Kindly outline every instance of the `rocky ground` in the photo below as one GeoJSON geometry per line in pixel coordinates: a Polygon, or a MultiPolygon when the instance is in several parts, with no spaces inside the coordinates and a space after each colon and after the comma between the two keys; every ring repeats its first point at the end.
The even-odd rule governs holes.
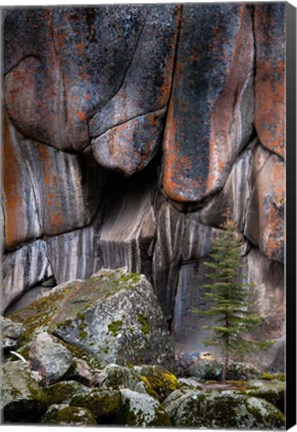
{"type": "Polygon", "coordinates": [[[143,275],[130,273],[124,269],[114,270],[103,270],[84,281],[77,280],[58,286],[47,296],[1,320],[4,348],[2,413],[4,424],[35,424],[84,426],[89,425],[165,426],[214,428],[279,429],[285,428],[284,403],[285,382],[283,374],[268,374],[247,363],[231,363],[226,383],[219,383],[222,367],[219,361],[212,359],[200,359],[185,369],[175,358],[172,340],[151,285],[143,275]]]}

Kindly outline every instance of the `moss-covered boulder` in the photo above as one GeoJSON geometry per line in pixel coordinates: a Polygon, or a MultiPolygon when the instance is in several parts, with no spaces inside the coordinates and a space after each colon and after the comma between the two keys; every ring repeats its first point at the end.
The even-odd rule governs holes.
{"type": "Polygon", "coordinates": [[[194,364],[188,369],[187,374],[188,376],[196,378],[198,380],[219,380],[221,376],[222,372],[222,365],[216,360],[200,360],[194,364]]]}
{"type": "Polygon", "coordinates": [[[144,382],[147,393],[161,401],[163,400],[179,387],[178,381],[175,375],[160,366],[150,365],[146,365],[142,366],[137,366],[133,368],[137,373],[141,381],[144,382]]]}
{"type": "Polygon", "coordinates": [[[46,401],[49,406],[55,404],[69,404],[74,395],[79,393],[88,392],[90,389],[79,382],[75,381],[63,381],[44,387],[44,391],[46,396],[46,401]]]}
{"type": "Polygon", "coordinates": [[[245,393],[251,396],[257,397],[266,400],[274,405],[280,410],[284,413],[285,407],[285,382],[277,380],[265,381],[259,381],[254,382],[250,382],[248,387],[245,393]]]}
{"type": "Polygon", "coordinates": [[[159,427],[171,426],[171,422],[169,416],[156,399],[148,395],[139,393],[128,389],[121,389],[122,401],[122,416],[119,424],[122,424],[128,426],[161,426],[159,427]]]}
{"type": "Polygon", "coordinates": [[[172,392],[176,390],[179,386],[176,376],[161,366],[153,365],[144,365],[129,367],[122,366],[114,364],[110,364],[103,369],[97,378],[101,378],[101,386],[106,387],[110,387],[114,389],[127,388],[142,393],[146,393],[160,401],[164,399],[172,392]]]}
{"type": "Polygon", "coordinates": [[[123,269],[117,270],[103,270],[84,281],[76,280],[54,288],[48,296],[38,300],[28,307],[18,311],[11,315],[12,320],[23,323],[26,329],[23,339],[23,345],[32,343],[32,335],[44,328],[50,333],[60,338],[66,343],[83,351],[94,358],[103,367],[108,364],[115,363],[122,365],[151,364],[161,365],[168,369],[173,369],[175,365],[174,353],[171,338],[165,323],[164,317],[152,287],[144,275],[130,273],[123,269]]]}
{"type": "Polygon", "coordinates": [[[223,392],[211,391],[206,392],[198,391],[189,391],[183,394],[179,389],[177,394],[173,393],[164,402],[164,407],[171,418],[175,426],[182,427],[194,427],[214,429],[277,429],[284,428],[285,424],[285,419],[283,413],[274,406],[265,400],[258,398],[247,396],[235,391],[221,391],[223,392]]]}
{"type": "Polygon", "coordinates": [[[260,377],[263,371],[262,371],[250,363],[241,362],[237,362],[233,361],[234,362],[230,362],[227,375],[227,379],[230,380],[241,380],[248,381],[246,380],[256,379],[260,377]]]}
{"type": "Polygon", "coordinates": [[[91,389],[87,392],[78,393],[71,399],[70,404],[72,406],[85,408],[92,412],[98,424],[118,424],[121,410],[122,399],[120,391],[109,388],[95,388],[91,389]]]}
{"type": "Polygon", "coordinates": [[[88,426],[97,425],[96,421],[92,413],[87,409],[79,407],[75,407],[64,404],[56,405],[51,405],[48,410],[42,418],[41,423],[48,425],[71,426],[88,426]]]}
{"type": "Polygon", "coordinates": [[[43,378],[42,384],[52,384],[62,378],[70,367],[72,362],[72,355],[70,351],[46,332],[41,332],[36,338],[30,348],[29,359],[33,370],[39,371],[39,372],[43,378]]]}
{"type": "Polygon", "coordinates": [[[47,407],[45,394],[31,372],[28,366],[21,361],[12,361],[4,364],[2,368],[2,374],[1,381],[2,385],[1,404],[2,417],[4,423],[37,423],[45,412],[47,407]]]}

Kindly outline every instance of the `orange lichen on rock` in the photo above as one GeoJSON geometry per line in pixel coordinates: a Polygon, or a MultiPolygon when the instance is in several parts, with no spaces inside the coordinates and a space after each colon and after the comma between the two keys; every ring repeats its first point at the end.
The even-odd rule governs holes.
{"type": "Polygon", "coordinates": [[[274,152],[284,159],[285,155],[285,119],[286,112],[285,89],[285,31],[284,22],[285,4],[281,3],[271,4],[263,4],[255,5],[255,24],[256,56],[255,95],[255,126],[260,140],[265,147],[274,152]]]}

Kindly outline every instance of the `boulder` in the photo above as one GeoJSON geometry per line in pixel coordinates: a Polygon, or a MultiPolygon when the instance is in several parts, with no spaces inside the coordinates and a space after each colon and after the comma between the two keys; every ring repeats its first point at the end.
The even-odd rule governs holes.
{"type": "MultiPolygon", "coordinates": [[[[194,377],[199,380],[218,380],[221,378],[222,370],[222,364],[216,360],[200,360],[190,367],[187,372],[189,376],[194,377]]],[[[244,363],[232,361],[229,364],[227,375],[227,380],[238,380],[245,381],[258,378],[261,376],[262,371],[252,365],[248,363],[244,363]]]]}
{"type": "Polygon", "coordinates": [[[188,376],[193,377],[199,380],[219,380],[221,376],[222,371],[222,367],[221,363],[216,360],[201,360],[190,366],[187,372],[188,376]]]}
{"type": "Polygon", "coordinates": [[[45,394],[27,365],[26,365],[21,361],[11,361],[4,364],[2,370],[2,390],[1,399],[2,419],[4,423],[37,423],[45,412],[47,407],[45,394]]]}
{"type": "Polygon", "coordinates": [[[52,289],[50,295],[33,303],[30,307],[14,313],[11,319],[25,323],[28,340],[34,332],[40,332],[43,327],[47,327],[48,332],[61,339],[69,345],[84,352],[103,367],[110,363],[116,363],[122,365],[154,364],[162,366],[170,370],[174,370],[175,363],[172,342],[169,332],[166,327],[162,313],[151,285],[143,275],[130,273],[123,269],[117,270],[102,270],[85,281],[74,281],[52,289]]]}
{"type": "Polygon", "coordinates": [[[141,381],[145,382],[145,389],[147,393],[156,398],[160,401],[164,400],[171,392],[175,391],[178,387],[178,381],[175,375],[160,366],[150,365],[146,365],[142,366],[134,366],[133,370],[135,370],[141,381]]]}
{"type": "Polygon", "coordinates": [[[285,418],[282,412],[265,400],[240,394],[235,391],[222,391],[221,393],[214,391],[206,393],[192,390],[182,394],[173,392],[164,403],[164,407],[176,427],[188,427],[218,429],[251,429],[255,428],[264,429],[277,429],[284,428],[285,424],[285,418]]]}
{"type": "Polygon", "coordinates": [[[141,427],[152,426],[157,426],[162,427],[167,426],[171,426],[171,422],[168,415],[161,406],[159,402],[151,396],[143,394],[133,391],[129,389],[122,389],[121,393],[123,401],[123,413],[120,424],[123,424],[129,426],[137,426],[141,427]]]}
{"type": "Polygon", "coordinates": [[[41,420],[41,424],[63,426],[86,426],[97,425],[95,418],[89,410],[81,407],[76,407],[70,406],[66,404],[55,404],[51,405],[41,420]]]}
{"type": "Polygon", "coordinates": [[[70,351],[46,332],[42,332],[36,337],[31,346],[29,354],[29,360],[30,360],[32,369],[38,371],[42,375],[44,384],[52,384],[62,378],[70,367],[72,362],[72,355],[70,351]]]}
{"type": "Polygon", "coordinates": [[[20,323],[16,323],[7,318],[0,316],[0,332],[2,339],[2,349],[7,350],[7,349],[12,350],[13,350],[17,347],[18,343],[18,341],[24,331],[24,326],[20,323]]]}
{"type": "Polygon", "coordinates": [[[280,381],[276,379],[267,382],[263,381],[249,382],[248,385],[250,389],[248,388],[245,393],[248,395],[263,399],[269,402],[275,406],[281,411],[285,414],[285,382],[280,381]]]}

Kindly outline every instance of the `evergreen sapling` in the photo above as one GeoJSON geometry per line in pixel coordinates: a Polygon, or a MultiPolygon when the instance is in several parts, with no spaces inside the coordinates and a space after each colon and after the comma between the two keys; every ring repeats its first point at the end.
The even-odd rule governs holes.
{"type": "Polygon", "coordinates": [[[227,220],[220,235],[214,241],[212,251],[210,255],[212,261],[204,262],[209,271],[205,274],[209,282],[201,287],[206,290],[203,296],[208,306],[208,310],[193,309],[194,312],[211,319],[212,324],[204,327],[210,331],[210,338],[203,342],[207,345],[218,346],[222,352],[223,358],[223,367],[221,379],[222,381],[226,380],[230,358],[235,355],[238,357],[243,358],[248,352],[255,351],[260,344],[247,338],[247,334],[260,324],[260,317],[256,312],[252,311],[253,307],[250,297],[250,289],[253,285],[246,282],[246,276],[239,271],[242,267],[241,260],[241,252],[242,240],[240,235],[237,231],[236,226],[232,221],[227,220]]]}

